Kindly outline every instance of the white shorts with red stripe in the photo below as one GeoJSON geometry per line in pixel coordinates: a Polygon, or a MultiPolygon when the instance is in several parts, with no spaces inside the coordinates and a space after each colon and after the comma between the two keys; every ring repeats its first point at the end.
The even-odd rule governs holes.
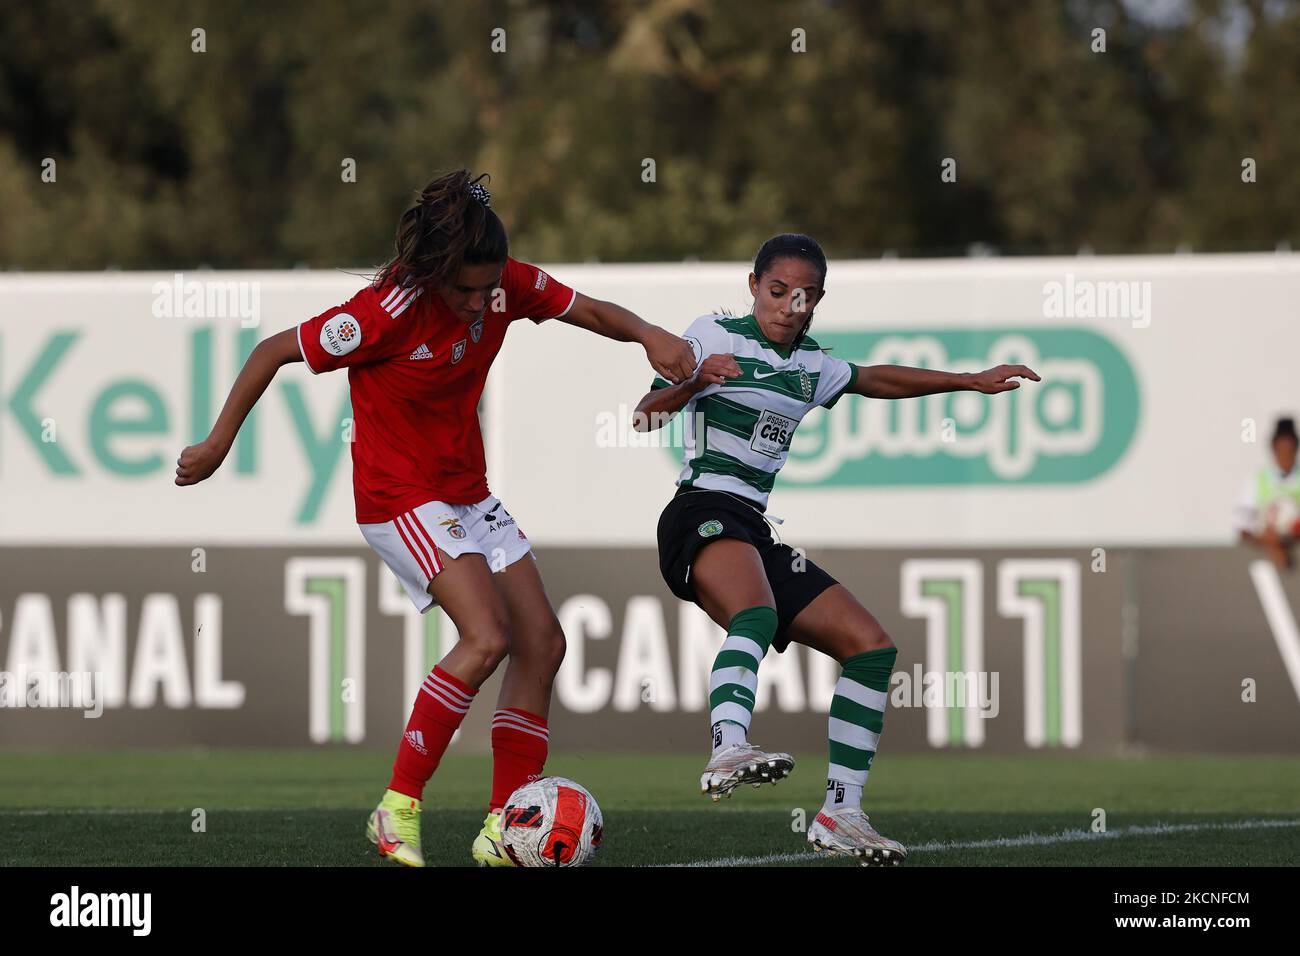
{"type": "Polygon", "coordinates": [[[358,525],[367,542],[381,557],[399,580],[418,610],[425,613],[436,603],[428,591],[429,584],[443,568],[437,550],[456,558],[467,553],[482,553],[494,573],[502,570],[531,553],[531,544],[498,498],[491,496],[476,504],[460,505],[431,500],[388,522],[358,525]]]}

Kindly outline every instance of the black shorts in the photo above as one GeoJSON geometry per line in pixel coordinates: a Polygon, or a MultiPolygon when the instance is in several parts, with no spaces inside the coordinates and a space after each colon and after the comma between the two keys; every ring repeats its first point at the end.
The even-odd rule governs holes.
{"type": "Polygon", "coordinates": [[[778,614],[778,628],[772,647],[780,653],[790,643],[786,631],[796,616],[826,589],[837,583],[827,572],[810,560],[795,553],[791,546],[774,542],[768,523],[757,506],[729,493],[706,490],[681,489],[661,513],[657,531],[660,569],[668,588],[679,598],[699,605],[691,580],[691,569],[699,550],[722,537],[747,541],[757,550],[763,562],[778,614]]]}

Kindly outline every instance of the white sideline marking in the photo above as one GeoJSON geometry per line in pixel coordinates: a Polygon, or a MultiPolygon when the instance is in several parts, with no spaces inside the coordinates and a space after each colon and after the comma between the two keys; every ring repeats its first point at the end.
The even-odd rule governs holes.
{"type": "MultiPolygon", "coordinates": [[[[935,842],[912,845],[908,852],[935,853],[957,850],[1052,845],[1139,836],[1153,836],[1221,830],[1246,830],[1300,827],[1300,819],[1292,820],[1250,820],[1221,823],[1169,824],[1138,825],[1099,832],[1079,829],[1050,834],[1031,833],[1013,837],[1002,837],[976,841],[956,842],[935,842]]],[[[664,865],[670,867],[711,867],[754,866],[793,862],[802,862],[835,859],[846,860],[850,857],[815,854],[810,847],[807,851],[799,853],[784,853],[759,856],[739,856],[664,865]]]]}
{"type": "Polygon", "coordinates": [[[1250,564],[1250,574],[1263,608],[1272,634],[1298,700],[1300,700],[1300,632],[1281,583],[1277,568],[1270,561],[1261,559],[1250,564]]]}

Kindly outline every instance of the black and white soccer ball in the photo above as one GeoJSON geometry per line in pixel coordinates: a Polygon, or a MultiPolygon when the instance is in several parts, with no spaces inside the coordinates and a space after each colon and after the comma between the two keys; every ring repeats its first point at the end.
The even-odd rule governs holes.
{"type": "Polygon", "coordinates": [[[547,777],[524,784],[512,794],[501,813],[502,843],[507,854],[519,867],[569,867],[586,865],[592,861],[601,843],[603,832],[603,819],[599,806],[590,792],[572,780],[560,777],[547,777]]]}

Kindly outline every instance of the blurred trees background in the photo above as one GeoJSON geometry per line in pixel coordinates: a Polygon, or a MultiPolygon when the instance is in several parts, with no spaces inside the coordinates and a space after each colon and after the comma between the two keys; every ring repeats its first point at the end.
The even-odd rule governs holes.
{"type": "Polygon", "coordinates": [[[154,2],[150,0],[0,0],[0,267],[31,269],[371,266],[385,259],[399,213],[433,173],[460,165],[492,173],[491,188],[518,255],[542,261],[745,259],[776,230],[809,231],[835,256],[964,255],[972,247],[1019,253],[1218,251],[1300,246],[1300,0],[897,0],[769,2],[750,0],[513,0],[509,2],[154,2]],[[1242,160],[1256,160],[1258,182],[1242,183],[1242,160]],[[956,159],[956,182],[941,181],[941,162],[956,159]],[[56,160],[57,182],[41,181],[44,159],[56,160]],[[194,29],[205,30],[206,53],[192,51],[194,29]],[[356,161],[356,182],[342,181],[344,159],[356,161]],[[505,52],[492,50],[495,28],[505,29],[505,52]],[[642,181],[645,159],[655,162],[655,182],[642,181]],[[1097,28],[1105,30],[1105,52],[1093,52],[1097,28]]]}

